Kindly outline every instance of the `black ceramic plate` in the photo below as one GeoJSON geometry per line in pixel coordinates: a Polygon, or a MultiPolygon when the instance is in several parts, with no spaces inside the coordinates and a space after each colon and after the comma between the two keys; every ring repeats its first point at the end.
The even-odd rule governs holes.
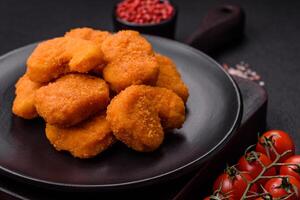
{"type": "Polygon", "coordinates": [[[45,125],[42,119],[28,121],[15,116],[11,113],[11,107],[14,97],[14,85],[18,79],[25,71],[26,60],[36,45],[36,43],[13,51],[0,58],[0,164],[1,172],[11,177],[33,184],[61,189],[106,189],[127,188],[156,183],[180,176],[201,165],[219,151],[231,137],[233,132],[239,125],[242,113],[240,96],[237,86],[218,64],[207,56],[196,50],[180,43],[156,37],[148,37],[157,52],[164,54],[174,59],[183,78],[190,90],[190,95],[187,105],[187,118],[183,128],[168,134],[161,148],[152,153],[137,153],[119,143],[99,156],[89,160],[82,160],[74,158],[67,153],[58,152],[50,145],[45,136],[44,129],[45,125]]]}

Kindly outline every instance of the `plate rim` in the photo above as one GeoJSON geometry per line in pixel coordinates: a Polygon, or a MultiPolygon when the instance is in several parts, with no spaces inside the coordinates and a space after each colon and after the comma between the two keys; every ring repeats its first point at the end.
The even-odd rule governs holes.
{"type": "MultiPolygon", "coordinates": [[[[0,165],[0,173],[8,177],[13,178],[22,182],[34,185],[38,184],[43,187],[51,188],[55,189],[72,190],[76,189],[77,190],[91,190],[98,189],[109,190],[122,189],[142,187],[147,185],[174,179],[175,178],[188,173],[195,169],[202,163],[216,155],[219,151],[223,149],[224,147],[233,136],[235,131],[237,130],[240,124],[242,119],[243,111],[242,96],[239,88],[236,82],[226,71],[219,63],[209,56],[201,51],[178,41],[173,40],[157,36],[142,34],[147,38],[152,38],[158,40],[164,40],[175,45],[183,47],[196,54],[199,54],[217,67],[222,71],[232,84],[237,98],[238,107],[234,122],[223,138],[212,148],[207,152],[201,156],[186,164],[182,166],[164,173],[154,176],[133,181],[124,182],[120,183],[104,184],[79,184],[61,183],[52,181],[48,181],[28,176],[19,172],[13,171],[7,168],[0,165]]],[[[0,56],[0,61],[12,55],[37,44],[42,41],[38,42],[34,42],[10,51],[0,56]]]]}

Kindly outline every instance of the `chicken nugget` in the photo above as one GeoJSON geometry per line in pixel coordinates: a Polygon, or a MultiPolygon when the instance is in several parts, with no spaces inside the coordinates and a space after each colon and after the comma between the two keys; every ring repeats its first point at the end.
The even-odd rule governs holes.
{"type": "Polygon", "coordinates": [[[110,88],[117,93],[131,85],[138,85],[142,84],[149,85],[155,85],[159,71],[155,57],[143,56],[133,57],[129,55],[128,56],[124,56],[111,62],[104,68],[103,72],[103,76],[106,81],[110,84],[110,88]]]}
{"type": "Polygon", "coordinates": [[[119,31],[118,33],[111,35],[104,40],[102,44],[102,50],[104,54],[104,56],[107,61],[111,61],[119,58],[125,55],[135,55],[133,54],[142,55],[151,55],[151,57],[154,53],[152,49],[152,47],[150,43],[136,31],[128,30],[122,30],[124,31],[119,31]]]}
{"type": "Polygon", "coordinates": [[[64,127],[68,127],[76,124],[86,119],[92,115],[100,111],[105,109],[109,102],[109,89],[107,84],[102,79],[87,75],[79,74],[68,74],[58,79],[54,82],[42,87],[36,91],[35,100],[35,104],[37,111],[41,117],[43,117],[48,124],[64,127]]]}
{"type": "Polygon", "coordinates": [[[105,114],[101,114],[93,117],[75,126],[67,128],[60,128],[46,123],[46,135],[51,144],[55,147],[56,150],[61,151],[61,150],[68,151],[75,157],[82,158],[90,158],[95,156],[99,154],[105,150],[112,145],[116,141],[111,131],[109,124],[105,118],[105,114]]]}
{"type": "Polygon", "coordinates": [[[16,96],[14,100],[12,110],[14,114],[18,116],[26,119],[30,119],[34,118],[38,116],[34,103],[34,98],[36,90],[43,86],[43,84],[31,81],[28,76],[27,74],[24,74],[17,82],[15,86],[16,90],[15,91],[16,96]]]}
{"type": "Polygon", "coordinates": [[[69,72],[78,72],[85,73],[100,65],[104,62],[103,58],[103,54],[99,45],[97,45],[90,41],[82,39],[69,37],[60,37],[56,38],[42,42],[38,45],[30,56],[27,61],[27,72],[30,79],[36,82],[48,82],[60,76],[69,72]]]}
{"type": "Polygon", "coordinates": [[[154,104],[157,108],[159,116],[161,120],[161,123],[164,129],[168,129],[181,128],[185,120],[185,106],[183,100],[175,93],[173,91],[166,88],[164,88],[145,86],[149,88],[148,91],[148,98],[152,100],[154,104]]]}
{"type": "Polygon", "coordinates": [[[159,68],[159,72],[158,79],[156,85],[156,86],[165,88],[169,89],[173,91],[179,96],[183,99],[184,102],[186,102],[188,98],[189,94],[188,88],[187,87],[181,78],[181,74],[177,71],[175,63],[169,58],[166,56],[161,55],[157,53],[155,55],[158,62],[159,68]]]}
{"type": "Polygon", "coordinates": [[[158,65],[153,52],[151,44],[136,31],[130,31],[120,31],[117,33],[108,37],[103,41],[102,45],[102,49],[105,58],[108,64],[103,71],[103,76],[106,81],[110,84],[112,90],[118,93],[122,90],[131,85],[140,84],[155,85],[157,80],[159,70],[158,65]]]}
{"type": "MultiPolygon", "coordinates": [[[[73,29],[66,33],[65,36],[66,37],[78,38],[91,41],[95,43],[97,45],[101,46],[103,42],[110,34],[109,32],[105,31],[95,30],[91,28],[83,27],[85,28],[79,28],[73,29]]],[[[106,66],[106,63],[102,63],[91,70],[93,72],[98,75],[102,75],[103,68],[106,66]]]]}
{"type": "Polygon", "coordinates": [[[128,87],[113,98],[107,109],[107,119],[116,138],[137,151],[146,152],[153,151],[159,147],[163,141],[164,137],[164,128],[180,128],[185,120],[185,109],[184,104],[181,98],[177,96],[174,92],[165,88],[154,87],[142,85],[137,85],[128,87]]]}
{"type": "Polygon", "coordinates": [[[111,34],[109,32],[105,31],[96,30],[91,28],[85,27],[82,28],[76,28],[71,30],[64,35],[67,37],[78,38],[87,40],[92,41],[96,44],[97,44],[101,46],[103,41],[111,34]]]}

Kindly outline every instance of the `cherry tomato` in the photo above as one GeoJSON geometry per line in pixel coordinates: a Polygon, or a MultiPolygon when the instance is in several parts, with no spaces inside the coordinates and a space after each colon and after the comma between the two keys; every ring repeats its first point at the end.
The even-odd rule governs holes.
{"type": "Polygon", "coordinates": [[[299,195],[300,189],[300,183],[296,178],[289,176],[290,177],[280,178],[273,178],[269,180],[268,180],[264,187],[267,192],[274,198],[283,198],[289,196],[287,195],[291,195],[290,197],[285,199],[286,200],[296,200],[300,198],[300,196],[297,196],[298,193],[299,195]]]}
{"type": "MultiPolygon", "coordinates": [[[[241,157],[238,163],[238,169],[241,171],[246,172],[254,179],[260,174],[263,168],[262,167],[260,163],[261,162],[265,167],[269,166],[272,162],[266,155],[259,152],[255,152],[253,151],[241,157]],[[260,161],[260,162],[256,159],[257,157],[260,161]]],[[[262,175],[266,176],[269,176],[276,175],[276,171],[275,167],[273,167],[269,169],[262,175]]],[[[262,179],[257,182],[257,183],[263,185],[268,180],[264,179],[262,179]]]]}
{"type": "MultiPolygon", "coordinates": [[[[230,194],[233,200],[234,199],[240,199],[245,191],[247,186],[247,181],[252,181],[252,180],[251,176],[245,173],[241,173],[236,169],[233,167],[228,167],[225,171],[225,172],[220,175],[215,181],[214,183],[214,187],[213,187],[215,191],[219,189],[220,190],[222,194],[230,194]]],[[[257,192],[258,189],[256,184],[254,184],[250,189],[251,192],[257,192]]]]}
{"type": "Polygon", "coordinates": [[[299,182],[300,180],[300,155],[297,155],[293,156],[287,159],[284,163],[299,164],[297,165],[282,166],[280,169],[280,174],[283,175],[287,175],[295,177],[299,182]]]}
{"type": "Polygon", "coordinates": [[[273,161],[275,160],[276,156],[272,148],[271,147],[271,143],[273,146],[279,154],[281,154],[288,150],[292,151],[285,156],[280,159],[279,162],[282,162],[291,156],[295,154],[295,146],[291,138],[286,132],[279,130],[271,130],[269,131],[264,133],[260,138],[256,146],[256,151],[262,153],[266,155],[273,161]]]}

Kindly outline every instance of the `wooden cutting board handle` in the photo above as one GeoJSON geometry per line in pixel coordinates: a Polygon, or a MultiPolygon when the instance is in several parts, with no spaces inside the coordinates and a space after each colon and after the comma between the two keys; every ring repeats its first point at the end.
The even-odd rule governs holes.
{"type": "Polygon", "coordinates": [[[186,41],[186,43],[206,53],[211,54],[223,48],[224,46],[232,44],[238,41],[242,38],[245,24],[245,12],[240,6],[232,4],[223,4],[225,5],[220,5],[208,11],[207,15],[203,19],[199,27],[186,41]]]}

